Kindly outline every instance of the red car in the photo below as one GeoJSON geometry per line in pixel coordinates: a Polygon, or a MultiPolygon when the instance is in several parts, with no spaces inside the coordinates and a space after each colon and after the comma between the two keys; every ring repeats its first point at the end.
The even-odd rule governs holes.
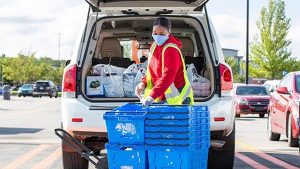
{"type": "Polygon", "coordinates": [[[241,114],[259,114],[259,118],[263,118],[267,112],[269,103],[270,95],[268,91],[264,86],[252,84],[244,85],[241,84],[236,86],[235,91],[235,104],[234,102],[235,109],[235,113],[236,117],[240,117],[241,114]]]}
{"type": "Polygon", "coordinates": [[[277,141],[280,139],[280,135],[283,134],[287,136],[289,146],[294,147],[299,145],[298,141],[299,133],[299,123],[298,125],[299,117],[299,113],[300,91],[300,72],[291,72],[285,76],[281,81],[277,87],[275,92],[271,96],[269,108],[268,113],[269,111],[268,126],[268,131],[269,139],[273,141],[277,141]]]}

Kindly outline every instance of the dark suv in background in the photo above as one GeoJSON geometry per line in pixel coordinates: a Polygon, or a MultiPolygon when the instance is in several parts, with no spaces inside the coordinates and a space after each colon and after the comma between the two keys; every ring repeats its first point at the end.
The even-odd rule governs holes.
{"type": "Polygon", "coordinates": [[[33,97],[37,97],[48,96],[51,98],[53,97],[57,98],[58,94],[57,86],[51,81],[45,80],[41,80],[36,82],[33,89],[34,89],[33,92],[33,97]]]}

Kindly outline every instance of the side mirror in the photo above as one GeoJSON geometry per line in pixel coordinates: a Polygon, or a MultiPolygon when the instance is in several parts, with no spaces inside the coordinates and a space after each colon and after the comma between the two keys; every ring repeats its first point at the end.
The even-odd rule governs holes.
{"type": "Polygon", "coordinates": [[[279,87],[275,89],[277,90],[276,91],[280,94],[290,94],[288,91],[287,87],[279,87]]]}
{"type": "Polygon", "coordinates": [[[72,60],[67,60],[65,64],[66,67],[71,61],[72,60]]]}

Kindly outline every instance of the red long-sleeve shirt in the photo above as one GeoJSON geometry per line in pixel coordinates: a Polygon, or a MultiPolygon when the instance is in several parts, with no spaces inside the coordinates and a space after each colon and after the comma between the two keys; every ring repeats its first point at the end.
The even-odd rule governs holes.
{"type": "MultiPolygon", "coordinates": [[[[182,46],[180,40],[176,39],[174,36],[170,35],[169,39],[162,45],[161,46],[157,46],[153,53],[149,66],[149,68],[152,79],[153,88],[150,94],[150,96],[154,99],[158,98],[161,100],[165,100],[165,98],[164,94],[170,85],[174,82],[175,85],[177,89],[178,89],[182,88],[185,84],[183,70],[183,66],[180,54],[178,50],[174,48],[170,47],[165,50],[164,57],[164,69],[162,74],[162,50],[164,46],[168,43],[173,43],[177,45],[180,49],[182,46]]],[[[147,86],[146,77],[143,77],[143,83],[147,86]]]]}

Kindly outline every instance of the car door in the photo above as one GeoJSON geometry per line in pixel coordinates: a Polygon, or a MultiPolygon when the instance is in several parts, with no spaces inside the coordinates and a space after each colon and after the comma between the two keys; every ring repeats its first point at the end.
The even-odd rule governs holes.
{"type": "MultiPolygon", "coordinates": [[[[288,105],[290,97],[290,94],[283,94],[277,93],[277,96],[279,97],[276,98],[277,100],[275,104],[275,110],[276,108],[275,115],[276,123],[280,129],[280,133],[284,133],[285,132],[286,118],[286,112],[288,105]]],[[[291,77],[293,77],[289,74],[283,78],[282,83],[280,83],[280,87],[287,87],[288,91],[291,92],[292,92],[292,85],[291,81],[292,81],[291,77]]]]}

